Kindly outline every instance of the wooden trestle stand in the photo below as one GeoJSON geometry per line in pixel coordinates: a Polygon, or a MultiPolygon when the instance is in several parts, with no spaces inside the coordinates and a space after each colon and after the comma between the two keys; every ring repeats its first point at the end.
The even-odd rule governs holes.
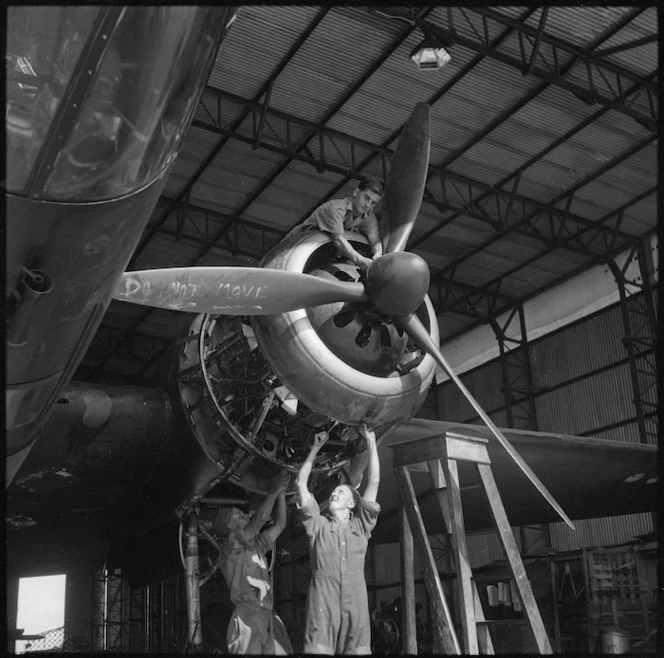
{"type": "Polygon", "coordinates": [[[402,627],[404,633],[403,652],[416,655],[414,567],[413,538],[421,556],[433,623],[433,652],[449,654],[493,654],[494,650],[468,557],[457,462],[465,460],[474,464],[486,493],[497,530],[508,560],[527,617],[540,654],[552,654],[552,649],[493,476],[485,439],[447,432],[440,435],[426,437],[390,446],[393,450],[394,467],[401,500],[402,541],[401,545],[403,618],[402,627]],[[463,637],[460,644],[453,622],[411,480],[410,467],[428,465],[429,475],[440,504],[447,531],[451,538],[458,583],[460,614],[463,637]]]}

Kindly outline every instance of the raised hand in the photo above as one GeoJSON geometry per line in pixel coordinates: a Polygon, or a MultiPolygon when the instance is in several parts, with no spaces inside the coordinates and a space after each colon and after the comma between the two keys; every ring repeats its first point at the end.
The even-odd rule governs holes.
{"type": "Polygon", "coordinates": [[[320,449],[325,443],[329,437],[329,432],[325,431],[314,434],[314,440],[312,446],[312,448],[320,449]]]}
{"type": "Polygon", "coordinates": [[[312,497],[307,487],[309,478],[317,453],[327,440],[329,436],[328,431],[321,431],[314,435],[312,444],[309,453],[301,466],[296,478],[296,484],[300,498],[300,504],[303,505],[312,497]]]}
{"type": "Polygon", "coordinates": [[[357,260],[357,264],[362,270],[366,271],[373,261],[373,259],[365,257],[366,256],[359,255],[358,259],[357,260]]]}
{"type": "Polygon", "coordinates": [[[364,437],[367,442],[371,441],[376,442],[376,437],[374,432],[366,423],[362,423],[358,428],[359,434],[364,437]]]}

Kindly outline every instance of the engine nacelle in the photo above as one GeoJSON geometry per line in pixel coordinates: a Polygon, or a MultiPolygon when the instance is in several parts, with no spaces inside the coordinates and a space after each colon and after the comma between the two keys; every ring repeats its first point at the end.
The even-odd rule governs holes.
{"type": "MultiPolygon", "coordinates": [[[[355,308],[348,304],[330,304],[313,309],[302,309],[272,316],[255,316],[252,321],[256,337],[263,353],[277,376],[297,398],[311,408],[344,424],[355,425],[364,422],[376,427],[392,426],[412,418],[423,402],[435,372],[435,360],[417,347],[409,351],[405,337],[399,346],[399,336],[390,321],[371,309],[355,308]],[[326,307],[329,317],[325,324],[330,333],[336,329],[337,335],[321,335],[316,327],[320,322],[321,309],[326,307]],[[384,335],[385,350],[377,349],[366,335],[371,333],[384,335]],[[368,353],[362,361],[358,356],[363,346],[368,353]],[[328,319],[341,318],[337,323],[328,319]],[[383,371],[382,375],[371,374],[383,371]]],[[[262,263],[264,267],[316,274],[326,272],[335,249],[328,235],[315,231],[301,233],[282,242],[266,255],[262,263]]],[[[439,341],[438,326],[432,305],[427,295],[417,314],[435,342],[439,341]]],[[[369,255],[366,239],[356,233],[347,233],[346,237],[359,251],[369,255]]]]}
{"type": "MultiPolygon", "coordinates": [[[[392,324],[391,319],[370,306],[338,303],[273,315],[248,318],[213,315],[197,315],[181,347],[177,379],[183,411],[207,459],[198,470],[194,491],[182,507],[211,492],[217,484],[229,482],[255,493],[265,493],[282,467],[295,473],[307,455],[314,432],[325,430],[330,433],[312,472],[311,486],[315,489],[321,480],[343,469],[351,470],[351,460],[364,447],[356,426],[363,421],[382,432],[413,417],[423,402],[434,374],[435,362],[392,324]]],[[[330,239],[319,232],[305,232],[282,241],[265,257],[262,266],[356,281],[363,277],[358,268],[340,260],[330,239]]],[[[428,296],[416,313],[437,343],[440,338],[433,308],[428,296]]],[[[358,250],[368,253],[367,241],[356,234],[346,234],[358,250]]]]}

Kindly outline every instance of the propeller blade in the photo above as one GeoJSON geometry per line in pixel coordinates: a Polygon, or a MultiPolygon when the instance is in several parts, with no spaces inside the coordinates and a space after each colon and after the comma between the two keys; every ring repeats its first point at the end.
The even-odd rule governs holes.
{"type": "Polygon", "coordinates": [[[415,315],[411,314],[410,316],[394,317],[394,322],[399,326],[427,352],[432,356],[459,388],[488,427],[523,472],[547,501],[567,524],[570,528],[574,529],[574,524],[528,465],[510,443],[501,431],[492,421],[452,369],[429,335],[426,329],[415,315]]]}
{"type": "Polygon", "coordinates": [[[429,104],[422,102],[416,105],[401,134],[387,179],[383,201],[383,215],[384,219],[381,223],[390,228],[385,253],[404,250],[421,205],[428,170],[430,143],[430,131],[429,104]]]}
{"type": "Polygon", "coordinates": [[[229,315],[269,315],[332,302],[365,302],[367,297],[362,283],[346,283],[306,274],[282,270],[253,267],[183,267],[125,272],[116,287],[113,298],[123,301],[170,310],[229,315]]]}

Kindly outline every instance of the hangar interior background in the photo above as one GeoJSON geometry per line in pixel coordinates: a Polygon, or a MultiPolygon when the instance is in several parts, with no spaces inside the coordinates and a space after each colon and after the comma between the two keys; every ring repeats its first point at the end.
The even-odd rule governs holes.
{"type": "MultiPolygon", "coordinates": [[[[423,101],[431,106],[431,158],[423,205],[407,246],[431,267],[431,297],[441,329],[441,348],[497,426],[657,445],[656,294],[658,278],[658,19],[656,6],[449,7],[445,6],[249,6],[242,7],[223,44],[170,177],[128,269],[205,265],[253,265],[323,201],[349,195],[362,175],[385,179],[398,135],[414,104],[423,101]],[[426,36],[443,42],[451,58],[441,69],[420,70],[409,56],[426,36]]],[[[597,650],[603,626],[622,627],[634,649],[655,651],[656,519],[649,513],[618,515],[607,509],[606,516],[579,521],[575,533],[558,521],[514,529],[558,652],[597,650]],[[618,598],[592,585],[593,576],[628,574],[618,585],[618,598]]],[[[108,571],[81,544],[12,558],[9,567],[26,576],[66,569],[70,596],[65,627],[88,649],[161,652],[174,649],[181,634],[181,574],[168,574],[149,582],[108,571]]],[[[191,320],[186,314],[113,302],[73,380],[106,385],[158,386],[173,344],[191,320]]],[[[280,612],[296,640],[308,573],[297,538],[287,535],[278,556],[276,582],[280,612]]],[[[399,596],[398,545],[385,531],[369,553],[367,570],[372,608],[388,619],[399,596]]],[[[475,424],[480,420],[441,372],[419,416],[475,424]]],[[[470,556],[484,590],[508,582],[495,532],[469,536],[470,556]]],[[[204,589],[204,617],[209,643],[222,642],[221,621],[228,612],[223,586],[213,578],[204,589]]],[[[490,608],[511,634],[505,650],[530,651],[519,612],[504,602],[490,608]]],[[[424,651],[430,619],[422,578],[417,578],[424,651]]],[[[450,571],[444,538],[432,537],[442,573],[450,571]]],[[[10,580],[8,597],[18,581],[10,580]]]]}

